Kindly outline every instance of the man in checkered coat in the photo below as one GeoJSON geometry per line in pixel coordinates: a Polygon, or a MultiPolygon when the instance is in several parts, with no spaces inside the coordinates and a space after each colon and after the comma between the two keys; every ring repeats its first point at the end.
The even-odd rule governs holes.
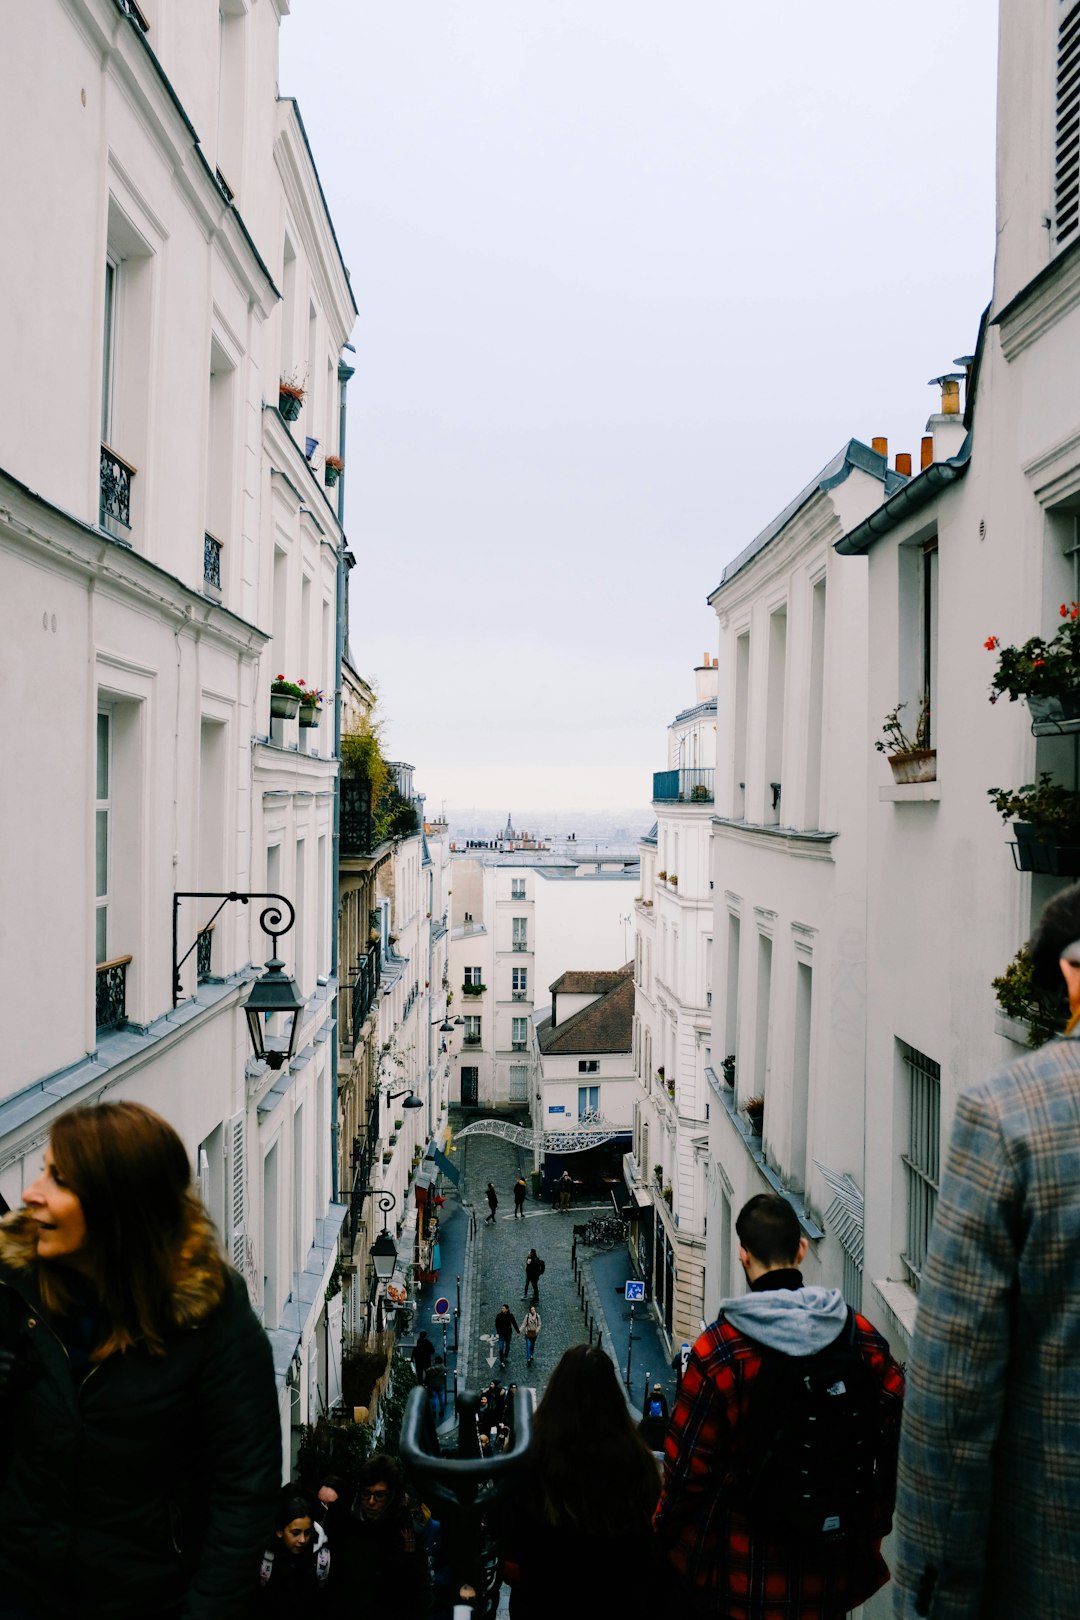
{"type": "Polygon", "coordinates": [[[945,1620],[1025,1620],[1080,1616],[1080,1029],[1080,885],[1072,886],[1048,904],[1029,947],[1037,982],[1048,990],[1064,981],[1071,1012],[1067,1034],[964,1092],[959,1099],[921,1287],[910,1368],[910,1392],[901,1451],[898,1505],[897,1615],[945,1620]]]}
{"type": "Polygon", "coordinates": [[[886,1343],[865,1317],[855,1314],[854,1343],[866,1363],[877,1394],[878,1435],[873,1530],[838,1549],[794,1544],[749,1518],[740,1497],[753,1390],[768,1349],[799,1358],[824,1350],[848,1331],[848,1308],[839,1290],[804,1286],[799,1269],[808,1247],[790,1203],[775,1194],[752,1198],[738,1216],[739,1255],[751,1292],[722,1303],[717,1321],[693,1344],[665,1443],[663,1493],[653,1521],[678,1591],[669,1613],[681,1620],[705,1616],[734,1620],[837,1620],[880,1588],[890,1577],[879,1546],[891,1523],[904,1378],[886,1343]]]}

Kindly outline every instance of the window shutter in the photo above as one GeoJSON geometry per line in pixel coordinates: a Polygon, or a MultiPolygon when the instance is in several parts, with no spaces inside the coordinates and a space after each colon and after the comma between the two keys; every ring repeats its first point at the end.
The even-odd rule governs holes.
{"type": "Polygon", "coordinates": [[[1071,4],[1062,0],[1063,15],[1059,25],[1057,55],[1054,179],[1054,225],[1056,245],[1060,246],[1075,234],[1080,223],[1080,0],[1071,4]]]}
{"type": "Polygon", "coordinates": [[[230,1120],[227,1127],[227,1211],[229,1223],[228,1245],[233,1267],[246,1275],[245,1184],[245,1116],[242,1111],[230,1120]]]}

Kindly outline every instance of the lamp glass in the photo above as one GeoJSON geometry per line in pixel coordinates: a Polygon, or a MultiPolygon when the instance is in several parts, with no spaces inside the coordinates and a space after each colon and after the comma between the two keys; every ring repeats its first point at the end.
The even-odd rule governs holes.
{"type": "Polygon", "coordinates": [[[376,1277],[383,1282],[389,1281],[393,1275],[397,1260],[397,1247],[388,1230],[385,1227],[371,1245],[370,1253],[376,1277]]]}

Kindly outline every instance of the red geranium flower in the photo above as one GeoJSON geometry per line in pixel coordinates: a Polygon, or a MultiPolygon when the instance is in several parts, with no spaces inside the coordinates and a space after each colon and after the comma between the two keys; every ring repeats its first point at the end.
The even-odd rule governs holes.
{"type": "Polygon", "coordinates": [[[999,639],[995,636],[991,635],[983,644],[986,650],[995,650],[999,645],[999,639]]]}

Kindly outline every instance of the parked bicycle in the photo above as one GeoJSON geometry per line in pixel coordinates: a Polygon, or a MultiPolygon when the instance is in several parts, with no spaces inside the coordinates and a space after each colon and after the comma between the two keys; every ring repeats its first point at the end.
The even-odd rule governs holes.
{"type": "Polygon", "coordinates": [[[579,1227],[575,1227],[574,1234],[579,1241],[602,1250],[609,1250],[617,1244],[626,1242],[629,1235],[629,1223],[619,1218],[608,1216],[593,1218],[579,1227]]]}

